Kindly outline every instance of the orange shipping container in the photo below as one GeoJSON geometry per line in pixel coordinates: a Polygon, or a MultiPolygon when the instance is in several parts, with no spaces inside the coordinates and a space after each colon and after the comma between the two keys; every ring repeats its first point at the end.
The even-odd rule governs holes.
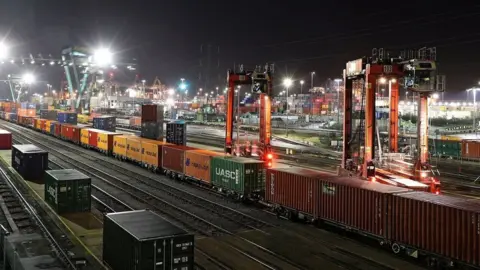
{"type": "Polygon", "coordinates": [[[461,149],[463,158],[480,158],[480,141],[476,140],[463,140],[462,143],[461,149]]]}
{"type": "Polygon", "coordinates": [[[137,162],[142,163],[141,146],[142,138],[136,137],[130,137],[128,138],[127,139],[127,149],[126,151],[127,159],[137,162]]]}
{"type": "Polygon", "coordinates": [[[142,152],[142,163],[147,166],[147,167],[156,169],[161,167],[162,147],[164,145],[171,145],[171,144],[163,142],[164,141],[158,141],[146,139],[142,139],[141,144],[142,149],[141,154],[142,152]]]}
{"type": "Polygon", "coordinates": [[[210,165],[212,157],[222,155],[219,153],[207,150],[188,150],[185,154],[185,163],[184,172],[186,176],[191,177],[206,183],[209,184],[211,183],[210,170],[210,165]]]}
{"type": "Polygon", "coordinates": [[[26,115],[31,117],[35,117],[36,115],[36,109],[26,109],[26,115]]]}
{"type": "Polygon", "coordinates": [[[129,125],[132,126],[141,126],[141,117],[131,117],[129,120],[129,125]]]}

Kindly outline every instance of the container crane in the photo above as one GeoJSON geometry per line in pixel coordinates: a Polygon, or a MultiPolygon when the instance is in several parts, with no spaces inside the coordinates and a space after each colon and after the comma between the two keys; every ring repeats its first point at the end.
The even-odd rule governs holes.
{"type": "MultiPolygon", "coordinates": [[[[229,70],[227,74],[227,93],[226,116],[225,154],[234,154],[233,132],[234,114],[234,109],[235,87],[239,85],[250,85],[252,94],[255,94],[259,96],[260,109],[259,118],[260,116],[259,139],[259,143],[258,148],[260,153],[259,155],[260,159],[266,161],[268,167],[272,166],[273,158],[273,154],[271,146],[271,100],[273,91],[272,76],[274,70],[272,65],[266,65],[264,67],[258,66],[252,71],[247,71],[243,69],[243,66],[240,66],[240,71],[236,72],[229,70]]],[[[239,139],[237,136],[237,144],[239,139]]]]}
{"type": "Polygon", "coordinates": [[[375,112],[376,90],[379,84],[388,84],[390,90],[389,97],[389,149],[390,153],[398,153],[398,113],[399,85],[410,91],[418,93],[419,98],[417,131],[418,141],[418,156],[414,163],[401,170],[391,170],[396,174],[429,185],[430,191],[438,193],[440,184],[435,178],[428,160],[428,98],[432,93],[444,91],[445,83],[445,76],[437,75],[436,58],[436,48],[423,48],[417,53],[408,52],[408,57],[405,52],[400,57],[392,58],[382,49],[374,49],[371,57],[366,57],[348,62],[344,74],[345,91],[344,96],[344,127],[342,167],[348,170],[359,170],[362,177],[369,179],[375,179],[375,167],[374,163],[375,153],[375,112]],[[353,110],[354,92],[361,93],[359,117],[361,124],[353,131],[353,110]],[[353,144],[354,140],[358,140],[358,145],[353,144]]]}

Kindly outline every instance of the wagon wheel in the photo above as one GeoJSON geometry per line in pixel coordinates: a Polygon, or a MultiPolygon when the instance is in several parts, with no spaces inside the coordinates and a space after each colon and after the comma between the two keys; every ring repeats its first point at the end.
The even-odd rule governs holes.
{"type": "Polygon", "coordinates": [[[391,247],[393,252],[393,253],[397,254],[400,253],[401,249],[399,245],[397,243],[393,243],[391,247]]]}

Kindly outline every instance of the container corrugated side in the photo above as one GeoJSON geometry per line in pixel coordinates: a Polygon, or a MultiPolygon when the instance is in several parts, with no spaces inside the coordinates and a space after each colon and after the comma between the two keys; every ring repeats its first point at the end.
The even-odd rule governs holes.
{"type": "Polygon", "coordinates": [[[114,136],[119,135],[121,135],[120,134],[108,132],[109,131],[105,131],[101,130],[103,131],[98,131],[97,148],[103,152],[107,153],[111,153],[113,150],[113,146],[114,136]]]}
{"type": "Polygon", "coordinates": [[[441,255],[448,258],[453,258],[476,266],[480,266],[480,253],[477,251],[480,246],[480,235],[477,230],[480,226],[480,203],[476,200],[455,197],[422,192],[410,192],[410,193],[395,194],[391,208],[392,212],[391,230],[389,232],[389,238],[393,241],[441,255]]]}
{"type": "Polygon", "coordinates": [[[126,149],[127,159],[128,159],[138,163],[142,163],[141,144],[142,139],[138,137],[130,137],[128,138],[127,139],[127,151],[126,149]]]}
{"type": "Polygon", "coordinates": [[[211,163],[211,182],[215,185],[243,195],[247,195],[256,192],[262,192],[265,187],[265,171],[263,162],[257,160],[235,157],[213,157],[211,163]]]}
{"type": "Polygon", "coordinates": [[[379,237],[385,237],[389,229],[387,225],[388,217],[387,213],[393,196],[392,195],[397,193],[410,192],[410,189],[381,184],[349,177],[336,177],[322,180],[320,184],[319,201],[319,214],[321,219],[326,220],[341,226],[355,229],[361,232],[379,237]]]}
{"type": "Polygon", "coordinates": [[[209,184],[211,183],[211,177],[210,173],[211,163],[212,157],[217,156],[221,156],[222,154],[216,152],[205,150],[189,150],[185,152],[185,166],[184,171],[185,175],[209,184]]]}
{"type": "Polygon", "coordinates": [[[45,195],[45,201],[55,210],[57,214],[87,212],[91,210],[91,181],[89,177],[84,177],[72,180],[72,179],[64,180],[66,179],[57,179],[52,175],[52,171],[46,171],[44,179],[45,179],[45,187],[44,191],[45,195]]]}
{"type": "Polygon", "coordinates": [[[113,150],[113,154],[118,157],[125,158],[127,157],[127,138],[129,137],[133,137],[130,135],[117,135],[119,136],[114,136],[113,150]]]}
{"type": "Polygon", "coordinates": [[[161,266],[161,269],[171,269],[194,270],[194,236],[177,227],[155,214],[145,215],[151,211],[132,211],[105,215],[104,221],[103,242],[103,259],[111,269],[156,269],[155,265],[161,266]],[[143,233],[150,231],[158,232],[150,235],[146,238],[132,232],[143,233]],[[120,221],[113,215],[126,215],[125,221],[120,221]],[[131,227],[140,227],[146,229],[139,230],[131,227]]]}
{"type": "Polygon", "coordinates": [[[89,146],[89,128],[82,128],[80,132],[80,139],[81,145],[87,146],[88,144],[89,146]]]}
{"type": "Polygon", "coordinates": [[[161,141],[158,141],[146,139],[142,139],[141,145],[142,147],[142,163],[147,166],[150,167],[156,168],[160,168],[162,164],[162,147],[169,144],[167,144],[161,141]]]}
{"type": "Polygon", "coordinates": [[[476,140],[463,140],[462,143],[461,152],[462,150],[462,157],[467,158],[474,158],[472,159],[480,158],[480,141],[476,140]]]}
{"type": "Polygon", "coordinates": [[[89,139],[88,146],[92,148],[96,148],[97,147],[98,139],[98,134],[97,130],[93,129],[89,129],[89,139]]]}
{"type": "Polygon", "coordinates": [[[0,150],[4,150],[11,149],[12,147],[12,134],[9,132],[5,130],[0,129],[0,150]]]}
{"type": "Polygon", "coordinates": [[[162,168],[169,170],[174,172],[183,174],[184,172],[185,151],[189,150],[193,150],[197,148],[194,148],[185,146],[165,145],[164,147],[163,145],[162,164],[162,168]]]}
{"type": "Polygon", "coordinates": [[[48,168],[48,152],[45,151],[33,145],[12,145],[12,158],[11,163],[13,168],[26,180],[30,180],[36,182],[43,183],[43,177],[44,173],[48,168]]]}
{"type": "Polygon", "coordinates": [[[319,215],[319,204],[318,204],[321,179],[327,177],[332,177],[332,175],[327,174],[301,168],[294,168],[276,169],[268,169],[266,176],[266,184],[265,199],[269,202],[292,210],[296,210],[303,214],[317,219],[319,215]]]}

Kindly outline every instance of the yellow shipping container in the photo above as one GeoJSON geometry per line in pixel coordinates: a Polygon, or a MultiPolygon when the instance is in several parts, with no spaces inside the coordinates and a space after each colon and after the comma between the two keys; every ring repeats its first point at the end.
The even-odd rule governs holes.
{"type": "Polygon", "coordinates": [[[100,130],[98,130],[97,148],[101,151],[105,153],[110,153],[113,151],[113,147],[114,137],[122,134],[117,133],[100,130]]]}
{"type": "Polygon", "coordinates": [[[89,145],[89,130],[91,129],[87,128],[82,128],[80,132],[80,139],[81,145],[89,145]]]}
{"type": "Polygon", "coordinates": [[[78,123],[87,124],[89,120],[89,116],[87,115],[82,114],[78,114],[77,117],[77,121],[78,123]]]}
{"type": "Polygon", "coordinates": [[[113,150],[113,154],[118,157],[125,158],[127,157],[127,139],[128,137],[132,137],[134,135],[117,135],[119,136],[114,136],[113,150]]]}
{"type": "Polygon", "coordinates": [[[126,150],[127,155],[127,159],[137,162],[142,163],[141,146],[142,138],[138,137],[134,136],[136,137],[128,137],[127,140],[127,152],[126,150]]]}
{"type": "Polygon", "coordinates": [[[50,131],[50,126],[52,122],[56,122],[52,120],[46,120],[45,125],[43,131],[47,133],[51,132],[50,131]]]}
{"type": "Polygon", "coordinates": [[[162,146],[165,145],[171,145],[170,143],[166,143],[162,141],[159,141],[147,139],[142,139],[141,144],[142,149],[141,153],[142,157],[141,156],[142,163],[148,166],[149,167],[157,168],[161,167],[162,146]]]}

